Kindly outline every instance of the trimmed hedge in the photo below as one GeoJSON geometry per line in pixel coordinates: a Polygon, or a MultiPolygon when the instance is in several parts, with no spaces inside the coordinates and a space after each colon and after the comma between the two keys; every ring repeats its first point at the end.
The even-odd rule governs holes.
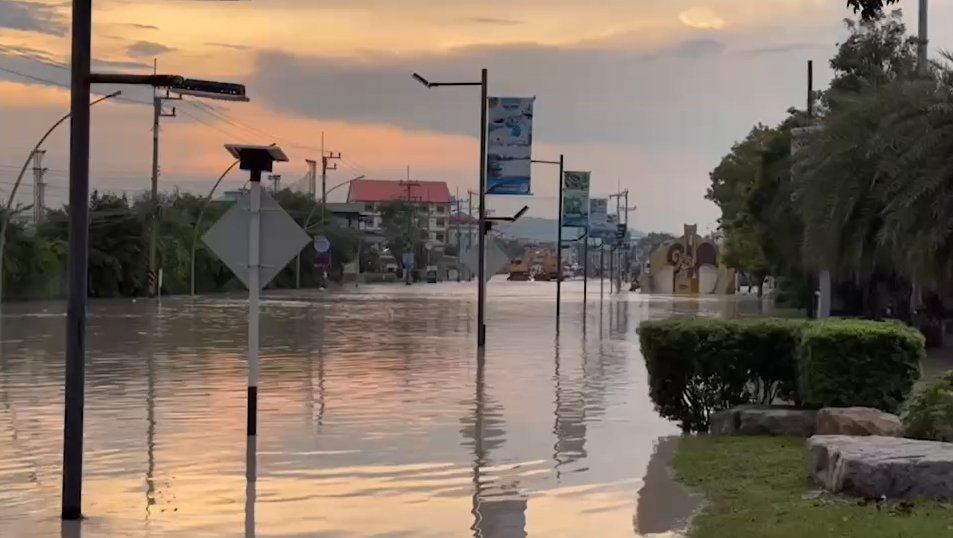
{"type": "Polygon", "coordinates": [[[949,371],[938,378],[925,383],[922,387],[918,387],[904,404],[901,418],[905,428],[905,434],[912,438],[953,443],[953,371],[949,371]]]}
{"type": "Polygon", "coordinates": [[[708,430],[711,415],[718,411],[745,404],[769,404],[779,400],[812,407],[841,406],[865,406],[895,411],[911,389],[919,374],[919,362],[925,355],[922,337],[915,331],[899,324],[861,321],[833,321],[813,322],[779,319],[733,320],[672,319],[642,323],[638,330],[649,376],[650,394],[658,412],[664,417],[677,421],[685,431],[703,432],[708,430]]]}
{"type": "Polygon", "coordinates": [[[926,357],[924,337],[913,329],[894,323],[844,320],[810,324],[803,333],[799,363],[799,388],[804,404],[813,407],[842,407],[857,406],[870,407],[896,413],[919,377],[920,362],[926,357]]]}
{"type": "Polygon", "coordinates": [[[801,328],[804,322],[778,319],[739,320],[672,319],[673,320],[643,322],[638,330],[649,375],[650,395],[660,415],[678,422],[684,431],[707,431],[712,413],[742,404],[755,403],[769,403],[776,398],[796,399],[796,365],[801,328]]]}

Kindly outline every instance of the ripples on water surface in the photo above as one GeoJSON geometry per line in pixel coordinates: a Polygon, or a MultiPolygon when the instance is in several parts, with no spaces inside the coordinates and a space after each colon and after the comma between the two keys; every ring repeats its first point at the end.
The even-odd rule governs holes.
{"type": "MultiPolygon", "coordinates": [[[[580,282],[565,284],[562,335],[554,334],[553,284],[492,282],[488,304],[488,344],[482,368],[475,352],[474,285],[366,286],[352,291],[271,293],[263,303],[257,484],[245,491],[245,304],[240,297],[165,299],[160,306],[146,301],[93,302],[90,309],[87,374],[83,524],[63,535],[90,537],[144,536],[181,537],[224,536],[293,537],[612,537],[664,531],[668,524],[645,524],[668,506],[664,465],[649,466],[659,438],[678,431],[653,411],[635,330],[640,320],[682,313],[721,315],[738,309],[736,302],[650,298],[628,293],[608,298],[600,311],[597,282],[590,289],[590,305],[583,324],[580,282]]],[[[5,304],[0,355],[0,537],[59,536],[64,321],[62,304],[5,304]]]]}

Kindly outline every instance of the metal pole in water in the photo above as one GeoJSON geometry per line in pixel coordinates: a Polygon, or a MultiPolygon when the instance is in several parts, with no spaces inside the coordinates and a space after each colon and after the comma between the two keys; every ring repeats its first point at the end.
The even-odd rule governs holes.
{"type": "Polygon", "coordinates": [[[585,315],[588,299],[589,262],[589,244],[590,238],[588,233],[583,247],[584,259],[584,290],[583,311],[585,315]]]}
{"type": "Polygon", "coordinates": [[[71,77],[71,103],[69,217],[69,262],[64,403],[63,459],[61,519],[73,520],[81,518],[84,412],[85,357],[89,226],[88,221],[89,168],[91,28],[91,0],[73,2],[72,8],[71,77]]]}
{"type": "Polygon", "coordinates": [[[556,326],[558,332],[559,326],[561,303],[561,284],[563,275],[562,262],[562,250],[563,246],[562,233],[563,228],[562,221],[563,208],[564,170],[564,155],[561,153],[559,161],[559,193],[557,223],[557,279],[556,302],[556,326]]]}
{"type": "Polygon", "coordinates": [[[257,404],[258,374],[259,328],[259,309],[260,287],[259,283],[260,269],[261,193],[261,170],[252,170],[250,181],[251,190],[250,205],[249,261],[248,259],[249,271],[248,283],[249,293],[248,329],[248,376],[247,399],[247,436],[257,436],[257,404]]]}
{"type": "Polygon", "coordinates": [[[480,145],[479,212],[478,261],[479,268],[478,275],[478,349],[486,346],[486,325],[485,321],[486,299],[486,235],[487,231],[486,202],[487,144],[487,124],[488,72],[485,67],[481,72],[481,136],[480,145]]]}
{"type": "Polygon", "coordinates": [[[604,285],[605,263],[605,248],[602,244],[600,247],[600,302],[604,301],[604,285]]]}

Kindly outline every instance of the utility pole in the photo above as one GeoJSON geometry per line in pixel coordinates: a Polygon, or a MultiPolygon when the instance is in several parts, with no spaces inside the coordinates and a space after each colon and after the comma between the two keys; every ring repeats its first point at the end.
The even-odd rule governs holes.
{"type": "Polygon", "coordinates": [[[277,174],[270,174],[268,177],[270,181],[272,181],[273,194],[277,194],[280,190],[280,185],[281,175],[277,174]]]}
{"type": "Polygon", "coordinates": [[[316,179],[317,173],[316,171],[317,163],[315,160],[307,159],[306,161],[309,170],[308,175],[308,193],[313,201],[316,197],[316,179]]]}
{"type": "Polygon", "coordinates": [[[322,143],[321,147],[322,151],[322,177],[321,194],[322,222],[326,219],[326,211],[327,177],[327,170],[337,170],[337,163],[330,164],[332,161],[341,159],[341,153],[328,152],[326,153],[324,149],[324,134],[322,131],[322,143]]]}
{"type": "MultiPolygon", "coordinates": [[[[622,270],[619,274],[623,277],[620,281],[620,292],[622,283],[628,278],[631,272],[629,265],[629,244],[627,241],[624,247],[622,256],[623,264],[622,270]]],[[[626,210],[624,213],[624,224],[627,235],[629,230],[628,221],[629,208],[628,199],[629,192],[627,188],[624,192],[624,200],[625,198],[624,206],[626,210]]]]}
{"type": "MultiPolygon", "coordinates": [[[[160,118],[165,117],[176,117],[175,109],[173,108],[171,113],[164,113],[163,108],[163,102],[167,100],[181,100],[181,96],[177,97],[171,97],[167,89],[165,96],[158,95],[154,86],[153,89],[153,140],[152,163],[151,190],[150,202],[151,208],[151,218],[149,252],[149,267],[150,275],[148,292],[150,297],[155,297],[157,293],[158,282],[157,278],[158,264],[157,250],[158,246],[159,222],[158,184],[159,172],[159,140],[160,118]]],[[[154,75],[157,69],[157,62],[154,60],[154,75]]]]}
{"type": "Polygon", "coordinates": [[[814,118],[814,100],[813,77],[813,60],[808,60],[807,86],[807,113],[809,118],[814,118]]]}
{"type": "Polygon", "coordinates": [[[600,245],[600,306],[604,299],[604,287],[605,265],[605,245],[603,240],[600,245]]]}
{"type": "Polygon", "coordinates": [[[919,21],[918,44],[918,55],[919,67],[921,74],[926,74],[928,70],[928,0],[920,0],[919,5],[919,21]]]}
{"type": "Polygon", "coordinates": [[[461,204],[461,200],[459,196],[459,186],[458,188],[454,200],[456,207],[456,214],[451,216],[456,222],[456,261],[457,283],[461,282],[461,251],[462,247],[461,234],[461,222],[462,215],[461,204]]]}
{"type": "MultiPolygon", "coordinates": [[[[827,319],[830,315],[830,308],[832,297],[832,285],[831,274],[829,270],[822,268],[817,275],[816,316],[819,319],[827,319]]],[[[813,69],[813,61],[808,61],[808,86],[807,115],[812,121],[815,116],[814,106],[813,69]]],[[[926,0],[921,0],[921,18],[922,16],[926,0]]],[[[925,54],[925,45],[920,50],[921,54],[925,54]]],[[[923,31],[923,22],[921,19],[921,31],[923,31]]],[[[921,60],[921,67],[926,64],[921,60]]]]}
{"type": "MultiPolygon", "coordinates": [[[[473,197],[477,192],[468,189],[467,236],[467,246],[468,250],[473,248],[473,210],[474,206],[473,197]]],[[[473,276],[471,271],[468,270],[467,277],[467,282],[471,281],[473,276]]]]}
{"type": "Polygon", "coordinates": [[[42,160],[46,150],[35,150],[33,154],[34,166],[33,165],[34,181],[34,221],[35,225],[39,225],[43,221],[45,213],[45,191],[46,183],[42,180],[47,169],[42,166],[42,160]]]}
{"type": "MultiPolygon", "coordinates": [[[[407,233],[408,243],[407,252],[403,254],[404,261],[413,257],[414,253],[414,236],[416,235],[413,231],[413,221],[416,216],[416,209],[412,203],[412,187],[419,186],[419,182],[410,180],[410,168],[408,165],[407,170],[407,180],[399,182],[401,186],[406,187],[407,215],[407,233]]],[[[406,262],[404,265],[405,285],[411,285],[412,283],[410,268],[406,262]]]]}

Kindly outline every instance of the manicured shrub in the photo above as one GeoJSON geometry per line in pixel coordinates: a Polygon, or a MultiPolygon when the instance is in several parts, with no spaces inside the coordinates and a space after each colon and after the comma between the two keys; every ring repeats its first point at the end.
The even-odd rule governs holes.
{"type": "Polygon", "coordinates": [[[802,322],[794,320],[741,320],[673,319],[643,323],[638,330],[649,376],[650,394],[658,412],[664,417],[677,421],[684,431],[707,432],[712,413],[742,404],[755,403],[770,403],[777,397],[796,401],[796,362],[802,322]]]}
{"type": "Polygon", "coordinates": [[[916,389],[904,405],[901,418],[905,428],[905,432],[908,437],[919,439],[948,442],[953,442],[953,370],[936,379],[928,382],[916,389]]]}
{"type": "Polygon", "coordinates": [[[809,324],[802,333],[798,375],[800,396],[804,404],[810,407],[835,407],[864,406],[895,412],[911,390],[919,375],[919,364],[925,356],[924,339],[917,331],[897,323],[862,321],[826,321],[809,324]]]}

